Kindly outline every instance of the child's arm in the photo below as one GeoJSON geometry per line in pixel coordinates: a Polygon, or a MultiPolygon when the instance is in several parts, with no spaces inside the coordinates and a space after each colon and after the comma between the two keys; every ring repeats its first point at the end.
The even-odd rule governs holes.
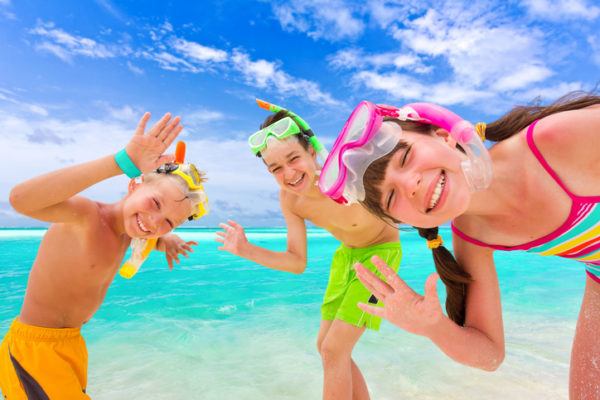
{"type": "MultiPolygon", "coordinates": [[[[15,210],[30,217],[49,222],[82,222],[95,208],[95,203],[90,200],[76,195],[94,184],[109,178],[123,173],[114,160],[114,156],[110,155],[96,160],[65,168],[42,175],[19,184],[12,189],[10,195],[10,202],[15,210]]],[[[179,124],[179,118],[175,118],[169,124],[170,114],[166,114],[148,133],[143,134],[151,114],[146,113],[142,118],[133,137],[127,145],[125,149],[130,158],[140,171],[145,172],[152,170],[174,157],[162,154],[183,128],[179,124]]]]}
{"type": "Polygon", "coordinates": [[[468,243],[456,244],[460,239],[454,237],[455,253],[459,255],[461,246],[470,246],[471,255],[457,258],[471,275],[473,281],[468,286],[466,305],[466,317],[464,326],[459,326],[443,314],[436,291],[437,274],[431,274],[426,283],[424,297],[417,294],[388,267],[379,259],[373,259],[374,263],[386,278],[387,284],[380,280],[372,273],[360,266],[356,267],[358,277],[372,293],[384,303],[384,308],[379,308],[359,303],[359,308],[386,319],[404,330],[430,338],[443,352],[456,361],[470,366],[490,371],[498,368],[504,358],[504,338],[499,289],[491,251],[468,243]]]}
{"type": "Polygon", "coordinates": [[[282,202],[282,210],[286,221],[287,229],[287,250],[283,252],[269,250],[251,243],[247,239],[242,226],[233,221],[229,220],[227,224],[219,224],[225,231],[217,233],[216,241],[223,243],[219,250],[224,250],[262,265],[269,268],[298,274],[303,273],[306,267],[306,229],[304,220],[290,211],[282,202]]]}

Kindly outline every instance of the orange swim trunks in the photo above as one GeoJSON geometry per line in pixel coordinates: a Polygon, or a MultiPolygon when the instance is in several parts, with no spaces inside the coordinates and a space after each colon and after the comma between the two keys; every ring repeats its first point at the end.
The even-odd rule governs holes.
{"type": "Polygon", "coordinates": [[[60,329],[37,327],[24,324],[15,319],[0,346],[0,389],[5,399],[11,400],[80,399],[91,399],[85,392],[87,381],[87,349],[79,328],[70,328],[60,329]]]}

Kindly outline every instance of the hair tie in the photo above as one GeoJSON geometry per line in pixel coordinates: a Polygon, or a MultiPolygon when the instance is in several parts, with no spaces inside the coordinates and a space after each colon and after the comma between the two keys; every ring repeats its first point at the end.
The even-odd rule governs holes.
{"type": "Polygon", "coordinates": [[[439,235],[438,234],[436,238],[431,240],[427,240],[427,245],[429,249],[435,249],[441,246],[443,243],[442,237],[439,235]]]}
{"type": "Polygon", "coordinates": [[[485,122],[479,122],[475,125],[475,129],[482,141],[485,141],[485,133],[487,125],[485,122]]]}

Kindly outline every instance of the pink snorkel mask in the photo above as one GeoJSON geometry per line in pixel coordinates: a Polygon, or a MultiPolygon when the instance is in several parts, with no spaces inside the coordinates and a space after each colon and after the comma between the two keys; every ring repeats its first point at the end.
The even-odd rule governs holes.
{"type": "Polygon", "coordinates": [[[335,142],[320,174],[319,187],[323,193],[339,203],[356,203],[365,199],[363,180],[364,173],[371,163],[391,152],[400,141],[401,135],[379,129],[385,117],[406,121],[412,121],[436,125],[448,131],[453,139],[465,150],[467,157],[461,164],[467,183],[472,191],[483,190],[489,186],[492,176],[492,164],[488,153],[472,124],[443,107],[428,103],[413,103],[400,108],[373,104],[363,100],[353,111],[335,142]]]}

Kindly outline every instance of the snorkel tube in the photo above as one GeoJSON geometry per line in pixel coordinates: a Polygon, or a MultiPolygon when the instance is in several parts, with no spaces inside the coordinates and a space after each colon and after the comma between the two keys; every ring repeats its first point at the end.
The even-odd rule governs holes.
{"type": "Polygon", "coordinates": [[[477,191],[486,189],[490,185],[493,173],[491,160],[487,150],[472,124],[449,110],[437,105],[429,103],[410,103],[398,110],[400,115],[405,113],[411,118],[411,111],[415,111],[418,117],[417,121],[420,122],[430,123],[448,131],[450,135],[462,148],[468,158],[460,163],[471,191],[477,191]]]}
{"type": "Polygon", "coordinates": [[[282,111],[286,112],[296,123],[307,137],[309,142],[323,162],[327,159],[328,152],[322,143],[318,139],[312,130],[307,122],[299,116],[293,112],[289,110],[271,103],[259,99],[255,99],[258,106],[263,109],[275,113],[282,111]]]}
{"type": "MultiPolygon", "coordinates": [[[[130,279],[134,276],[156,246],[158,238],[147,239],[133,238],[131,242],[131,254],[129,258],[121,267],[119,271],[120,276],[126,279],[130,279]]],[[[183,141],[179,141],[176,146],[175,157],[175,163],[182,165],[185,159],[186,146],[183,141]]]]}

